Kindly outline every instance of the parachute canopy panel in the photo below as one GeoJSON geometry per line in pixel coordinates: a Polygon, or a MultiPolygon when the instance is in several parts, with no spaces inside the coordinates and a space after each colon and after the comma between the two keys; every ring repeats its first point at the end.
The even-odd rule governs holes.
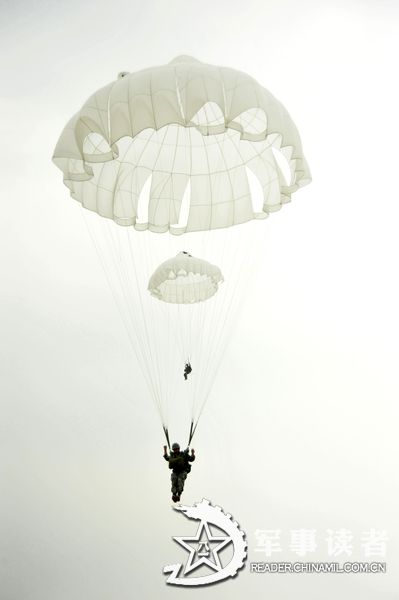
{"type": "Polygon", "coordinates": [[[92,95],[66,126],[55,148],[53,160],[63,172],[64,182],[73,197],[85,207],[122,225],[159,232],[169,231],[176,234],[222,228],[265,217],[289,201],[293,192],[311,180],[296,127],[283,105],[248,75],[232,69],[205,64],[183,55],[169,64],[133,73],[122,72],[116,80],[92,95]],[[255,207],[248,178],[248,168],[259,181],[263,194],[263,207],[255,207]],[[184,210],[188,190],[189,210],[184,210]],[[286,172],[281,167],[281,159],[287,164],[286,172]],[[144,205],[145,218],[140,217],[144,205]]]}
{"type": "Polygon", "coordinates": [[[155,297],[164,302],[176,304],[192,304],[204,301],[210,298],[217,292],[219,284],[223,281],[223,276],[219,268],[204,260],[196,258],[185,252],[179,252],[177,256],[166,261],[159,266],[151,277],[148,286],[149,292],[155,297]]]}

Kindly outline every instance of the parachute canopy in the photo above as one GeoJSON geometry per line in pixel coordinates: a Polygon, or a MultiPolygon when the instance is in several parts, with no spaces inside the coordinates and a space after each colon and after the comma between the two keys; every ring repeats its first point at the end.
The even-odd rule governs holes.
{"type": "Polygon", "coordinates": [[[192,256],[186,252],[180,252],[174,257],[162,263],[156,270],[151,277],[148,285],[148,289],[153,296],[167,303],[184,304],[191,304],[203,301],[209,299],[217,292],[219,283],[223,282],[223,277],[219,268],[204,260],[199,259],[192,256]]]}
{"type": "Polygon", "coordinates": [[[251,77],[234,69],[209,65],[187,56],[180,56],[168,64],[132,73],[121,73],[117,79],[93,94],[67,124],[56,145],[53,160],[62,171],[65,185],[86,210],[82,211],[149,390],[158,410],[167,439],[169,424],[190,424],[190,442],[209,395],[240,305],[248,289],[247,283],[255,260],[263,260],[264,252],[254,250],[264,241],[263,230],[255,220],[264,218],[290,200],[292,193],[311,180],[296,127],[283,105],[251,77]],[[168,235],[156,236],[150,232],[184,234],[184,245],[211,262],[180,254],[163,263],[181,249],[180,239],[168,235]],[[183,377],[188,363],[193,366],[189,378],[183,377]]]}
{"type": "Polygon", "coordinates": [[[290,200],[292,192],[310,181],[310,175],[303,153],[297,129],[283,105],[248,75],[232,69],[202,63],[191,57],[181,56],[166,65],[150,68],[134,73],[121,73],[118,79],[93,94],[65,127],[55,148],[53,160],[63,172],[64,182],[73,197],[85,207],[122,225],[133,226],[138,230],[179,233],[228,227],[258,218],[264,218],[290,200]],[[256,180],[260,198],[255,198],[250,181],[256,180]]]}

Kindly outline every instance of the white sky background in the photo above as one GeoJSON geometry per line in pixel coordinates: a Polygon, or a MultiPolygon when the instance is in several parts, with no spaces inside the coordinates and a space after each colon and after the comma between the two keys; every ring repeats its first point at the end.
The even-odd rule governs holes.
{"type": "MultiPolygon", "coordinates": [[[[268,597],[272,598],[393,600],[398,595],[397,456],[398,236],[397,151],[399,5],[393,1],[206,1],[10,2],[0,2],[1,126],[1,286],[2,290],[1,497],[1,600],[128,600],[193,595],[210,598],[268,597]],[[291,529],[317,529],[321,547],[308,560],[325,560],[325,529],[352,529],[358,547],[362,531],[374,528],[388,530],[387,575],[253,575],[248,566],[236,579],[196,591],[166,587],[163,565],[184,559],[170,536],[195,533],[195,526],[170,509],[169,472],[161,456],[164,441],[161,429],[81,217],[50,158],[62,126],[92,92],[113,80],[120,70],[132,71],[169,61],[179,54],[190,54],[203,61],[232,67],[250,73],[284,103],[299,128],[314,182],[294,195],[292,203],[266,221],[264,262],[249,295],[194,441],[198,457],[187,484],[184,500],[188,504],[206,497],[233,514],[247,534],[250,560],[264,560],[255,550],[254,529],[282,529],[284,550],[276,560],[295,560],[285,539],[291,529]]],[[[357,547],[352,560],[365,560],[357,547]]]]}

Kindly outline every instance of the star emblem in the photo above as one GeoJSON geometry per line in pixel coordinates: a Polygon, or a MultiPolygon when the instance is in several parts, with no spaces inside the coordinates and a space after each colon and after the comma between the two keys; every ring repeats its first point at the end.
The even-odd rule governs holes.
{"type": "Polygon", "coordinates": [[[228,536],[213,536],[211,532],[207,521],[201,520],[197,532],[195,536],[175,536],[173,539],[190,553],[184,571],[184,575],[192,571],[202,565],[206,565],[215,571],[219,571],[223,568],[219,556],[219,552],[233,540],[228,536]],[[189,543],[194,543],[194,546],[189,543]],[[212,548],[215,543],[216,545],[212,548]]]}

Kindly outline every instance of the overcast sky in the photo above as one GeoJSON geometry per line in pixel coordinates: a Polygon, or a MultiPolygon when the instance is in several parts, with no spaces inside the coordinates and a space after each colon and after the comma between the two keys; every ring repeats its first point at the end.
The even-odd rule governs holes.
{"type": "Polygon", "coordinates": [[[208,598],[270,597],[276,600],[297,599],[396,600],[398,592],[397,445],[398,393],[398,195],[397,191],[399,6],[395,1],[206,0],[61,2],[0,0],[1,128],[0,163],[1,230],[1,492],[0,537],[1,600],[123,600],[195,595],[208,598]],[[235,579],[195,591],[166,586],[162,566],[184,559],[171,536],[195,534],[196,526],[171,509],[168,468],[161,455],[164,441],[158,419],[81,217],[81,207],[70,198],[50,157],[63,126],[91,93],[115,79],[117,73],[168,62],[182,53],[207,62],[236,68],[252,75],[286,105],[299,130],[314,182],[294,195],[292,203],[264,222],[264,254],[200,423],[194,444],[198,457],[186,486],[184,500],[188,505],[205,497],[232,513],[248,536],[249,560],[267,560],[256,548],[255,529],[281,530],[282,550],[276,560],[296,560],[288,546],[291,529],[316,529],[319,546],[306,560],[326,560],[326,529],[348,528],[354,535],[353,560],[366,560],[360,546],[362,531],[387,530],[386,575],[254,575],[247,568],[235,579]]]}

